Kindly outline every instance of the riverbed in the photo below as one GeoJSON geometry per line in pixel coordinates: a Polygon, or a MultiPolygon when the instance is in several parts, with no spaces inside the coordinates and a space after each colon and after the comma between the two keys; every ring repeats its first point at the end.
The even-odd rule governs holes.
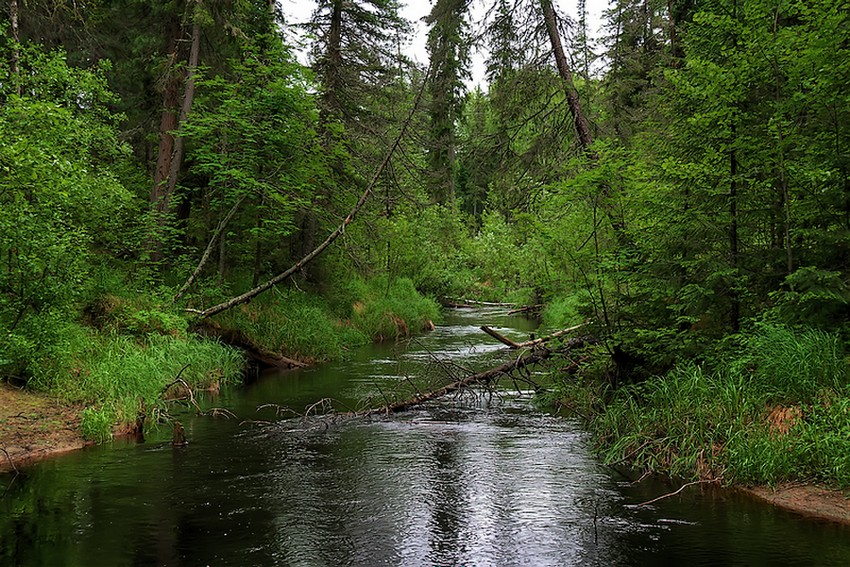
{"type": "Polygon", "coordinates": [[[233,414],[233,418],[180,414],[190,445],[172,448],[167,427],[140,443],[120,441],[38,463],[21,471],[20,476],[0,475],[0,492],[9,488],[0,502],[0,565],[257,565],[850,565],[850,528],[804,518],[727,490],[695,486],[646,506],[638,506],[678,487],[652,478],[637,482],[597,462],[579,422],[535,408],[524,384],[507,384],[504,390],[445,399],[393,418],[349,419],[304,419],[297,415],[320,399],[332,397],[340,410],[390,393],[414,376],[448,371],[438,360],[450,360],[470,368],[484,367],[508,352],[477,329],[485,324],[519,341],[535,330],[532,322],[492,309],[450,311],[435,332],[408,343],[365,347],[343,362],[280,374],[258,376],[252,384],[200,400],[204,408],[217,407],[233,414]]]}

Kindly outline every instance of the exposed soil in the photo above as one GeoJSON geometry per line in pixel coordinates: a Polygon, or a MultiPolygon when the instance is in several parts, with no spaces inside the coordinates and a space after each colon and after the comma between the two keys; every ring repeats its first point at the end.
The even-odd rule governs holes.
{"type": "Polygon", "coordinates": [[[0,472],[7,471],[45,457],[81,448],[87,444],[80,433],[80,408],[62,406],[44,395],[21,390],[4,383],[0,383],[0,472]]]}
{"type": "Polygon", "coordinates": [[[782,485],[775,488],[763,487],[750,487],[742,488],[743,491],[757,498],[771,503],[779,507],[805,516],[838,522],[850,525],[850,501],[847,494],[820,486],[801,484],[782,485]]]}

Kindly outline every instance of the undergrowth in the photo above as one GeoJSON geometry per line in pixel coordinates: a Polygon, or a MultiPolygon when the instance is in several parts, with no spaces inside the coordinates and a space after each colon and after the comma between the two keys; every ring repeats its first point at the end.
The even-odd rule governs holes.
{"type": "Polygon", "coordinates": [[[69,324],[63,333],[64,340],[57,344],[42,358],[35,363],[29,386],[49,393],[65,403],[87,405],[82,414],[82,430],[87,438],[100,441],[110,438],[113,424],[131,424],[142,414],[149,414],[162,404],[164,389],[179,376],[192,389],[207,389],[238,381],[245,361],[240,352],[222,344],[190,335],[179,337],[169,335],[149,334],[142,338],[111,332],[97,332],[90,328],[69,324]]]}
{"type": "MultiPolygon", "coordinates": [[[[30,388],[47,392],[63,403],[82,406],[82,428],[85,438],[100,441],[110,438],[114,426],[132,426],[140,415],[159,414],[164,408],[164,389],[179,376],[191,390],[215,388],[239,380],[245,359],[239,351],[212,340],[200,338],[190,332],[189,320],[180,307],[170,305],[171,289],[165,288],[159,293],[134,292],[132,284],[118,278],[116,271],[103,270],[108,285],[93,285],[76,318],[70,311],[54,317],[50,312],[26,320],[34,325],[14,347],[0,348],[0,371],[22,375],[30,388]]],[[[343,359],[349,349],[369,342],[398,339],[420,331],[439,316],[439,305],[418,293],[411,280],[405,278],[364,280],[352,277],[334,288],[333,298],[281,287],[216,317],[216,325],[242,332],[260,347],[307,361],[343,359]]]]}
{"type": "Polygon", "coordinates": [[[628,463],[638,469],[690,479],[720,479],[727,483],[770,484],[803,480],[823,482],[839,488],[850,488],[850,393],[847,364],[838,336],[816,330],[762,324],[735,352],[719,357],[712,368],[689,363],[638,384],[623,387],[613,393],[598,382],[562,382],[559,393],[566,405],[587,418],[601,456],[608,463],[628,463]]]}
{"type": "Polygon", "coordinates": [[[242,331],[262,347],[304,360],[328,360],[344,358],[351,348],[374,341],[395,340],[423,330],[428,322],[439,318],[439,306],[433,301],[419,294],[410,279],[398,278],[389,283],[384,276],[366,282],[355,277],[334,287],[335,294],[328,298],[294,289],[284,289],[271,292],[247,304],[218,316],[216,321],[226,328],[242,331]]]}

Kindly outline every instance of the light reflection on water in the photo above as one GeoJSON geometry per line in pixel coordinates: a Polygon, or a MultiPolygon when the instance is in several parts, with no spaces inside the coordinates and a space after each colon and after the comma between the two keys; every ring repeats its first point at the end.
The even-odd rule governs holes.
{"type": "MultiPolygon", "coordinates": [[[[167,432],[143,445],[119,443],[58,458],[27,469],[0,503],[0,565],[365,565],[850,565],[850,529],[804,520],[725,491],[691,489],[647,507],[633,507],[676,488],[652,479],[631,487],[627,479],[600,465],[588,451],[586,436],[577,423],[530,409],[527,398],[505,395],[448,399],[391,419],[308,421],[287,419],[266,426],[186,416],[185,423],[190,446],[175,450],[167,442],[167,432]]],[[[447,324],[417,344],[364,349],[349,361],[263,379],[249,388],[224,392],[215,402],[245,419],[274,419],[268,411],[258,416],[255,407],[268,402],[301,408],[327,395],[350,401],[373,389],[376,380],[397,381],[404,372],[430,371],[431,353],[447,353],[469,365],[483,364],[499,347],[477,329],[480,324],[493,325],[516,340],[524,339],[534,326],[493,310],[455,312],[447,324]]]]}

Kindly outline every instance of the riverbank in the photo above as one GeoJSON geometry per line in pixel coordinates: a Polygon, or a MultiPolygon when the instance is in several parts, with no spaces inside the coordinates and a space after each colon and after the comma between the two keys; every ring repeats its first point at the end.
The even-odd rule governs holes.
{"type": "Polygon", "coordinates": [[[602,462],[629,466],[641,472],[700,482],[720,482],[729,487],[737,487],[755,497],[802,514],[845,523],[850,522],[850,460],[850,379],[840,337],[823,331],[764,324],[734,340],[735,347],[713,353],[712,364],[682,363],[663,375],[635,378],[633,382],[613,389],[604,377],[564,377],[556,391],[561,404],[584,419],[591,434],[602,462]]]}
{"type": "MultiPolygon", "coordinates": [[[[0,449],[5,449],[5,454],[0,450],[0,473],[14,470],[44,459],[81,449],[93,442],[86,441],[81,432],[79,412],[81,408],[60,404],[45,395],[22,390],[0,382],[0,449]]],[[[750,487],[741,486],[735,488],[754,498],[768,502],[776,506],[807,517],[850,525],[850,501],[843,492],[814,485],[793,485],[789,484],[772,488],[766,486],[750,487]]]]}
{"type": "Polygon", "coordinates": [[[57,342],[26,364],[27,388],[22,391],[0,380],[3,396],[0,400],[0,449],[5,449],[9,457],[0,452],[0,470],[6,470],[44,455],[75,449],[169,419],[169,404],[177,398],[186,398],[188,391],[213,390],[242,381],[247,358],[262,365],[283,368],[344,359],[355,346],[394,339],[432,328],[440,306],[418,293],[409,280],[399,277],[391,282],[378,278],[368,282],[352,278],[332,302],[317,293],[305,293],[299,290],[281,290],[222,315],[202,326],[192,321],[176,307],[167,307],[138,296],[104,295],[86,310],[86,321],[72,322],[59,329],[57,342]]]}
{"type": "Polygon", "coordinates": [[[0,454],[0,473],[16,469],[41,459],[80,449],[91,443],[83,439],[80,414],[82,407],[63,405],[45,395],[22,390],[0,382],[0,454]]]}
{"type": "Polygon", "coordinates": [[[766,486],[750,487],[737,487],[740,491],[753,497],[770,503],[777,507],[814,519],[825,520],[850,525],[850,500],[846,491],[833,490],[822,486],[802,484],[787,484],[771,488],[766,486]]]}

